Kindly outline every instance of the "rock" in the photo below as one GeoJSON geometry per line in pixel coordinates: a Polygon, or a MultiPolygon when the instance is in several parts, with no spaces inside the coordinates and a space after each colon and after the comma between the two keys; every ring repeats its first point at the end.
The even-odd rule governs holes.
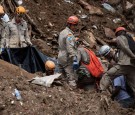
{"type": "Polygon", "coordinates": [[[115,38],[116,37],[114,32],[109,28],[107,28],[105,27],[104,29],[106,37],[111,38],[115,38]]]}
{"type": "Polygon", "coordinates": [[[96,40],[92,32],[88,31],[85,31],[84,35],[85,33],[85,40],[90,46],[90,48],[93,48],[96,44],[96,40]]]}
{"type": "Polygon", "coordinates": [[[79,4],[80,4],[87,10],[88,10],[91,15],[95,15],[93,14],[99,15],[103,15],[103,13],[99,7],[96,7],[89,4],[83,0],[79,0],[79,4]]]}
{"type": "Polygon", "coordinates": [[[133,7],[133,4],[128,1],[126,1],[126,8],[127,10],[133,7]]]}
{"type": "Polygon", "coordinates": [[[51,47],[54,49],[58,49],[58,46],[55,45],[51,47]]]}
{"type": "Polygon", "coordinates": [[[50,41],[54,39],[52,37],[49,37],[46,39],[50,41]]]}
{"type": "Polygon", "coordinates": [[[52,56],[53,55],[52,52],[51,48],[50,48],[46,42],[40,39],[34,39],[36,40],[32,40],[33,45],[37,46],[38,49],[42,51],[41,52],[48,56],[52,56]]]}

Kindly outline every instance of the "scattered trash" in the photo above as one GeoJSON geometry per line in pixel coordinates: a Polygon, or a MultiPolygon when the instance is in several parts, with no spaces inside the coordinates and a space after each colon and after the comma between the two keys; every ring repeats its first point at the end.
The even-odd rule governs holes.
{"type": "Polygon", "coordinates": [[[72,4],[74,3],[70,1],[72,0],[63,0],[68,3],[72,4]]]}
{"type": "Polygon", "coordinates": [[[128,1],[126,1],[126,9],[129,9],[133,7],[133,4],[128,1]]]}
{"type": "Polygon", "coordinates": [[[17,4],[20,6],[21,4],[22,6],[23,1],[21,0],[14,0],[16,3],[17,4]]]}
{"type": "Polygon", "coordinates": [[[22,98],[20,93],[16,88],[15,90],[15,95],[17,99],[17,100],[21,100],[22,98]]]}
{"type": "Polygon", "coordinates": [[[113,19],[113,22],[117,24],[120,23],[121,23],[121,19],[120,18],[117,18],[113,19]]]}
{"type": "Polygon", "coordinates": [[[94,29],[98,29],[96,25],[93,25],[92,28],[94,29]]]}
{"type": "Polygon", "coordinates": [[[113,13],[117,12],[116,11],[112,6],[106,3],[101,4],[103,5],[103,7],[109,11],[111,11],[113,13]]]}
{"type": "Polygon", "coordinates": [[[21,107],[23,104],[24,103],[20,101],[21,107]]]}
{"type": "Polygon", "coordinates": [[[57,79],[62,75],[58,73],[56,73],[56,74],[48,76],[42,77],[36,77],[29,81],[30,82],[34,84],[40,85],[48,87],[50,87],[52,83],[53,83],[55,79],[57,79]]]}
{"type": "Polygon", "coordinates": [[[14,101],[11,101],[12,106],[14,103],[14,101]]]}
{"type": "Polygon", "coordinates": [[[84,14],[80,16],[80,18],[85,19],[89,16],[86,15],[84,14]]]}

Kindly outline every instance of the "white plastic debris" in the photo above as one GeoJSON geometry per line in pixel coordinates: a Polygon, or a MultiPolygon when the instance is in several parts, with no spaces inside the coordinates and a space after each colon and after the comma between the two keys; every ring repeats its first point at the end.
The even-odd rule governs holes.
{"type": "Polygon", "coordinates": [[[62,74],[56,73],[56,74],[48,76],[42,77],[36,77],[29,81],[34,84],[41,85],[48,87],[50,87],[52,83],[53,83],[55,79],[59,78],[61,75],[62,74]]]}
{"type": "Polygon", "coordinates": [[[117,12],[116,11],[112,6],[106,3],[103,3],[102,6],[109,11],[113,13],[117,12]]]}
{"type": "Polygon", "coordinates": [[[92,28],[94,29],[98,29],[96,25],[93,25],[92,28]]]}
{"type": "Polygon", "coordinates": [[[85,19],[89,16],[86,15],[84,14],[80,16],[80,18],[85,19]]]}
{"type": "Polygon", "coordinates": [[[11,101],[12,106],[14,103],[14,101],[11,101]]]}
{"type": "Polygon", "coordinates": [[[116,23],[116,24],[121,22],[121,19],[120,18],[117,18],[113,19],[113,22],[116,23]]]}
{"type": "Polygon", "coordinates": [[[20,6],[21,4],[22,6],[23,1],[21,0],[13,0],[17,3],[16,4],[20,6]]]}
{"type": "Polygon", "coordinates": [[[70,1],[72,0],[63,0],[68,3],[72,4],[74,3],[70,1]]]}
{"type": "Polygon", "coordinates": [[[133,7],[133,4],[128,1],[126,3],[126,9],[129,9],[133,7]]]}

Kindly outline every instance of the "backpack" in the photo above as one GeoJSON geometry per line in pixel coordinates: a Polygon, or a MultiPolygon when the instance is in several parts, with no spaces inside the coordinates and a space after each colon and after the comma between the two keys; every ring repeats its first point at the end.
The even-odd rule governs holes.
{"type": "Polygon", "coordinates": [[[85,48],[85,51],[89,54],[90,58],[90,63],[88,64],[86,64],[82,62],[82,63],[87,69],[91,74],[93,77],[99,77],[103,74],[104,70],[101,63],[97,57],[96,56],[94,52],[85,48]]]}
{"type": "Polygon", "coordinates": [[[133,36],[131,36],[128,34],[126,34],[125,37],[127,38],[129,47],[131,51],[135,54],[135,42],[132,37],[133,36]]]}

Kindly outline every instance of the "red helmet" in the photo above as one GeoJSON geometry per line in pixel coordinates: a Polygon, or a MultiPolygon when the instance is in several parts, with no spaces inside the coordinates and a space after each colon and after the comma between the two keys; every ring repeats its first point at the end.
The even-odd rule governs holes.
{"type": "Polygon", "coordinates": [[[70,16],[67,21],[67,23],[74,24],[78,24],[79,20],[78,17],[74,16],[70,16]]]}
{"type": "Polygon", "coordinates": [[[115,32],[115,34],[120,31],[125,31],[127,30],[123,27],[118,27],[115,32]]]}

